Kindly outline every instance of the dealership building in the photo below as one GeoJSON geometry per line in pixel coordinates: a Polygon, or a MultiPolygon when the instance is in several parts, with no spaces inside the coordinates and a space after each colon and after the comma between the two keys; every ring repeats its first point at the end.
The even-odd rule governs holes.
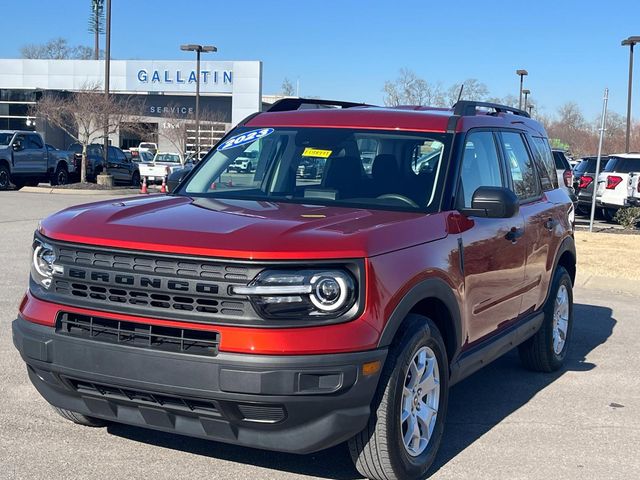
{"type": "MultiPolygon", "coordinates": [[[[111,144],[124,148],[136,147],[140,141],[156,142],[161,151],[176,151],[175,142],[169,141],[176,136],[170,132],[178,128],[186,133],[186,153],[192,152],[196,142],[195,117],[195,95],[197,75],[195,61],[129,60],[111,60],[110,65],[110,92],[115,95],[135,96],[140,106],[140,115],[133,120],[145,124],[146,138],[141,138],[122,132],[110,136],[111,144]]],[[[74,141],[60,129],[52,128],[44,120],[29,116],[31,107],[45,95],[64,95],[68,92],[78,92],[90,86],[104,85],[104,60],[62,60],[0,59],[0,130],[7,129],[36,130],[44,134],[46,142],[60,148],[65,148],[74,141]]],[[[262,110],[262,65],[260,61],[202,61],[200,71],[200,110],[201,114],[200,143],[203,150],[212,145],[230,128],[252,113],[262,110]]]]}

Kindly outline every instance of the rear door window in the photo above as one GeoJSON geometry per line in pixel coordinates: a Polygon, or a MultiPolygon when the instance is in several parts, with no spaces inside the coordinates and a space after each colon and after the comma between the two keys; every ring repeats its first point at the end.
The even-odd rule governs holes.
{"type": "Polygon", "coordinates": [[[552,190],[558,187],[558,180],[556,172],[555,165],[548,142],[543,137],[533,137],[533,149],[534,159],[536,162],[537,169],[540,175],[541,184],[544,191],[552,190]]]}
{"type": "Polygon", "coordinates": [[[524,201],[530,201],[539,198],[541,193],[540,186],[540,182],[534,164],[533,160],[529,154],[521,134],[513,132],[502,132],[500,135],[508,167],[510,171],[513,182],[513,190],[520,199],[524,201]]]}

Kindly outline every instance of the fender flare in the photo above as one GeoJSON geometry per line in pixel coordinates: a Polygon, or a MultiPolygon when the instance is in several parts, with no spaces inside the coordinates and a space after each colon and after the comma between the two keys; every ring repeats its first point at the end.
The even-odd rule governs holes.
{"type": "Polygon", "coordinates": [[[12,166],[12,162],[9,160],[5,158],[0,158],[0,165],[2,165],[6,166],[10,174],[11,174],[12,166]]]}
{"type": "Polygon", "coordinates": [[[411,288],[400,301],[392,313],[385,325],[378,343],[378,347],[386,347],[390,345],[402,323],[414,306],[423,300],[430,299],[436,299],[442,302],[446,307],[451,315],[453,324],[455,352],[451,359],[453,362],[458,354],[462,344],[462,322],[459,305],[450,285],[440,278],[429,278],[418,283],[411,288]]]}
{"type": "MultiPolygon", "coordinates": [[[[551,290],[551,286],[559,264],[560,259],[564,253],[569,252],[573,257],[575,261],[575,264],[577,264],[577,256],[576,252],[575,239],[572,235],[567,235],[561,243],[556,252],[554,260],[553,268],[551,272],[551,276],[549,282],[543,305],[545,305],[548,300],[549,294],[551,290]]],[[[575,277],[573,281],[575,284],[575,277]]]]}

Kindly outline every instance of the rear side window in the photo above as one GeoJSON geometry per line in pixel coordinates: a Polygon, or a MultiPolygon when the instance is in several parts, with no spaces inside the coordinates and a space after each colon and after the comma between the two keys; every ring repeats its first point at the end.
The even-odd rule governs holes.
{"type": "Polygon", "coordinates": [[[493,186],[497,187],[504,186],[502,178],[500,165],[493,133],[486,131],[481,131],[469,134],[466,140],[462,163],[461,179],[458,203],[458,207],[470,208],[474,192],[480,187],[485,186],[493,186]],[[464,198],[464,205],[461,204],[464,198]]]}
{"type": "Polygon", "coordinates": [[[555,162],[556,168],[561,170],[565,170],[570,169],[570,165],[564,153],[565,152],[555,151],[554,150],[553,155],[555,162]]]}
{"type": "Polygon", "coordinates": [[[522,135],[514,132],[502,132],[501,136],[507,163],[510,170],[513,181],[513,189],[517,196],[522,200],[528,200],[538,198],[540,194],[540,183],[533,162],[525,145],[522,135]]]}
{"type": "Polygon", "coordinates": [[[632,158],[610,157],[604,169],[605,172],[627,173],[640,171],[640,158],[632,158]]]}
{"type": "Polygon", "coordinates": [[[551,190],[558,188],[558,180],[556,172],[555,165],[549,145],[546,139],[539,137],[533,137],[533,148],[534,158],[540,177],[542,188],[545,192],[551,190]]]}

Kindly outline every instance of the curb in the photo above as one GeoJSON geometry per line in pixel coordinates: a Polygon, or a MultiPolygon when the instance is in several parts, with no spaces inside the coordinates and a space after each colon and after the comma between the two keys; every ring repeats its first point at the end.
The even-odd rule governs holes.
{"type": "Polygon", "coordinates": [[[86,195],[103,195],[118,196],[125,195],[132,196],[140,193],[137,189],[124,189],[102,190],[74,189],[66,189],[47,187],[35,187],[25,186],[18,191],[20,192],[46,194],[86,195]]]}

